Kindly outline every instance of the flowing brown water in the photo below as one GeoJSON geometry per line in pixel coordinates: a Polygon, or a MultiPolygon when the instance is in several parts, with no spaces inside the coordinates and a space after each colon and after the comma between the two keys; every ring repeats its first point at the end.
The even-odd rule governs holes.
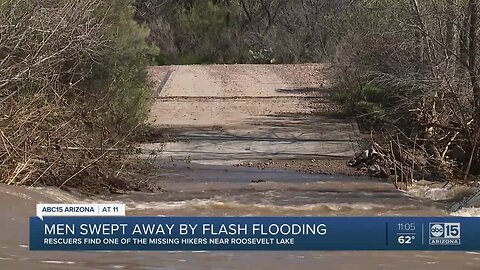
{"type": "Polygon", "coordinates": [[[480,269],[480,253],[450,252],[230,252],[47,252],[30,252],[28,248],[28,217],[34,214],[34,204],[41,202],[72,202],[113,201],[127,203],[128,215],[168,216],[183,215],[210,216],[349,216],[355,215],[370,216],[418,216],[447,215],[444,204],[412,197],[406,193],[398,192],[389,184],[366,178],[303,174],[283,171],[214,166],[192,167],[163,173],[160,178],[166,192],[154,194],[143,194],[137,193],[92,199],[76,196],[52,189],[32,189],[2,186],[0,200],[2,216],[0,223],[0,269],[198,269],[318,269],[421,269],[480,269]],[[260,183],[251,183],[261,179],[260,183]]]}

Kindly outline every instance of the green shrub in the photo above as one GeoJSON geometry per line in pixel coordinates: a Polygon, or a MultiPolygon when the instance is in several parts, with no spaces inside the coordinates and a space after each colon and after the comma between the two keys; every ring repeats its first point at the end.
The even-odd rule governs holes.
{"type": "Polygon", "coordinates": [[[380,103],[384,101],[385,101],[386,95],[385,90],[382,88],[371,83],[367,83],[369,84],[364,85],[362,89],[362,94],[363,96],[365,101],[375,103],[380,103]]]}
{"type": "Polygon", "coordinates": [[[378,85],[371,81],[368,81],[365,76],[362,76],[360,72],[356,72],[353,70],[339,72],[337,73],[338,78],[335,90],[331,92],[331,99],[342,105],[347,112],[355,116],[359,121],[360,126],[364,129],[368,130],[373,129],[383,129],[394,122],[393,121],[390,116],[393,109],[391,105],[392,94],[387,91],[385,87],[378,85]]]}
{"type": "Polygon", "coordinates": [[[120,133],[130,130],[143,122],[148,113],[149,101],[151,94],[151,87],[147,80],[146,68],[151,62],[152,56],[157,54],[157,50],[146,43],[149,32],[148,28],[137,23],[134,19],[134,9],[132,0],[109,0],[104,7],[107,11],[106,24],[110,26],[105,30],[110,39],[110,46],[103,54],[99,64],[92,73],[89,84],[101,92],[107,90],[107,104],[102,111],[103,116],[98,118],[101,125],[107,125],[120,133]]]}

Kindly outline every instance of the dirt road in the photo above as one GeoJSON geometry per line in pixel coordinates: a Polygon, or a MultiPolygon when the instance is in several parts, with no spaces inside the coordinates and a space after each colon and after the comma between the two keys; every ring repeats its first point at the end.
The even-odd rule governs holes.
{"type": "MultiPolygon", "coordinates": [[[[344,158],[353,156],[356,144],[354,129],[351,121],[338,115],[339,111],[327,98],[329,84],[327,80],[329,67],[319,64],[305,65],[219,65],[156,67],[151,69],[152,77],[156,80],[158,89],[156,101],[151,110],[150,122],[176,141],[167,144],[162,155],[173,160],[188,160],[194,163],[222,165],[261,161],[272,159],[306,159],[344,158]]],[[[145,145],[149,149],[156,149],[159,145],[145,145]]]]}

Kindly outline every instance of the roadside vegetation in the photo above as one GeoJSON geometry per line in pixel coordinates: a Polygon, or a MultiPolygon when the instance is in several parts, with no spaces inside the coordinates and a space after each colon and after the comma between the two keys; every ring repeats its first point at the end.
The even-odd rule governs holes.
{"type": "Polygon", "coordinates": [[[394,176],[397,181],[409,183],[412,178],[470,183],[477,182],[480,171],[479,139],[480,133],[480,103],[478,33],[478,15],[480,7],[477,0],[462,1],[458,0],[432,1],[428,0],[390,1],[365,1],[356,1],[343,15],[339,27],[343,36],[337,50],[339,82],[335,96],[357,117],[365,130],[381,131],[384,138],[372,141],[372,156],[363,158],[370,166],[373,162],[382,165],[383,169],[375,168],[375,173],[394,176]]]}
{"type": "Polygon", "coordinates": [[[144,42],[150,31],[133,20],[135,9],[131,0],[60,0],[56,1],[4,0],[0,5],[0,182],[12,185],[46,185],[64,188],[76,188],[85,193],[115,192],[127,189],[143,189],[142,184],[125,180],[123,173],[128,165],[125,153],[129,151],[129,136],[136,132],[147,114],[151,89],[146,80],[146,68],[149,63],[149,56],[155,51],[144,42]]]}
{"type": "Polygon", "coordinates": [[[147,23],[151,30],[149,41],[161,50],[156,59],[158,64],[244,63],[294,63],[323,61],[334,54],[336,42],[331,27],[325,22],[336,20],[335,15],[345,6],[346,0],[335,1],[313,0],[298,1],[278,0],[168,0],[164,1],[148,0],[138,0],[136,17],[139,21],[147,23]]]}

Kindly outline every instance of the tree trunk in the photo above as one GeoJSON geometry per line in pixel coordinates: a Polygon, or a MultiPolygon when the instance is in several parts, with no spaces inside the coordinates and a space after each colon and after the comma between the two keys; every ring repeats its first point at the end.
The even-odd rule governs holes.
{"type": "Polygon", "coordinates": [[[463,19],[460,33],[459,44],[459,70],[465,71],[465,65],[468,64],[468,53],[469,39],[468,35],[469,23],[469,16],[465,16],[463,19]]]}
{"type": "Polygon", "coordinates": [[[455,0],[447,0],[446,11],[446,41],[447,53],[450,57],[451,55],[452,54],[448,53],[453,51],[454,42],[454,38],[455,34],[454,31],[455,11],[455,0]]]}
{"type": "Polygon", "coordinates": [[[468,65],[468,68],[474,100],[474,111],[473,115],[474,121],[474,132],[470,139],[471,140],[472,148],[469,162],[466,169],[465,181],[471,172],[478,172],[478,158],[479,148],[478,141],[480,134],[480,86],[478,81],[477,60],[476,58],[477,54],[477,34],[478,8],[478,0],[469,0],[468,5],[469,31],[468,65]]]}
{"type": "Polygon", "coordinates": [[[425,54],[424,49],[423,35],[425,34],[421,33],[425,30],[424,27],[420,12],[420,8],[418,3],[417,0],[410,0],[410,3],[412,7],[412,10],[416,18],[417,23],[420,30],[415,31],[416,47],[416,53],[418,57],[421,61],[425,61],[424,54],[425,54]]]}
{"type": "Polygon", "coordinates": [[[477,53],[477,26],[478,16],[477,12],[478,0],[469,0],[469,50],[468,54],[469,62],[469,71],[471,83],[473,91],[474,101],[474,107],[475,113],[474,115],[476,127],[480,124],[480,87],[478,82],[477,73],[476,55],[477,53]]]}

